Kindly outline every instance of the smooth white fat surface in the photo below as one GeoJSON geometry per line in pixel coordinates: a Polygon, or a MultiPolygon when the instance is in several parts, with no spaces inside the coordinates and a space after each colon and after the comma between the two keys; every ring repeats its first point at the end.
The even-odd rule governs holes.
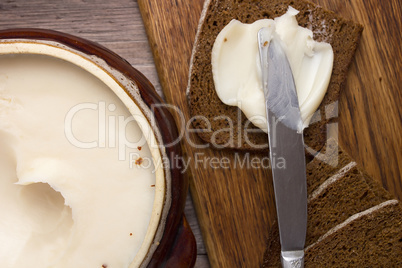
{"type": "Polygon", "coordinates": [[[143,244],[153,211],[156,181],[151,153],[141,130],[135,121],[131,119],[128,110],[110,88],[86,71],[68,62],[47,56],[31,55],[0,55],[0,259],[3,267],[103,267],[128,267],[143,244]]]}

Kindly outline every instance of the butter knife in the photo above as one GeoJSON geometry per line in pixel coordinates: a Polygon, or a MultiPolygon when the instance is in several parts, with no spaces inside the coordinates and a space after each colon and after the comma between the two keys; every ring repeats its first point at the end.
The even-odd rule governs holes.
{"type": "Polygon", "coordinates": [[[307,218],[307,194],[304,146],[302,127],[302,123],[295,85],[291,69],[288,60],[280,42],[271,29],[263,28],[258,33],[258,40],[260,55],[263,87],[267,111],[268,135],[272,173],[281,245],[281,257],[282,267],[304,267],[304,249],[306,236],[307,218]]]}

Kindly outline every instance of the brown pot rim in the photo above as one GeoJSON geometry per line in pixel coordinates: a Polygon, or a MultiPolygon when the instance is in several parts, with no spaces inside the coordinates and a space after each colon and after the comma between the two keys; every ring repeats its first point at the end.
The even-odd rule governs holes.
{"type": "MultiPolygon", "coordinates": [[[[164,145],[170,145],[163,147],[171,164],[182,157],[182,151],[179,143],[177,142],[179,135],[174,119],[166,107],[152,108],[157,104],[163,104],[164,102],[161,97],[157,94],[153,86],[143,74],[133,67],[124,59],[112,51],[97,43],[69,34],[47,29],[29,28],[17,28],[13,29],[0,30],[0,40],[22,40],[26,41],[33,40],[48,41],[58,43],[88,55],[93,55],[102,59],[111,67],[116,70],[135,83],[139,89],[140,95],[143,101],[152,111],[164,145]]],[[[175,239],[182,220],[188,187],[188,181],[183,174],[183,169],[178,165],[170,165],[171,189],[170,196],[165,196],[165,199],[170,197],[171,203],[167,215],[164,227],[163,235],[160,241],[154,241],[157,247],[150,260],[147,267],[162,267],[166,263],[170,253],[172,244],[175,239]]],[[[126,93],[135,101],[133,95],[126,89],[126,93]]]]}

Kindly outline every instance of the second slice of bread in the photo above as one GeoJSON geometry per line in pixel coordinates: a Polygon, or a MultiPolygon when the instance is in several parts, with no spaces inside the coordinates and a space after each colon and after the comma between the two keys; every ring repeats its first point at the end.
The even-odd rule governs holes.
{"type": "MultiPolygon", "coordinates": [[[[337,145],[336,141],[330,140],[331,148],[324,158],[316,158],[307,165],[308,216],[305,249],[305,267],[401,267],[399,257],[402,253],[402,208],[399,202],[376,181],[369,176],[337,145]],[[399,265],[395,264],[399,261],[399,265]]],[[[281,267],[280,259],[281,249],[278,224],[274,223],[267,242],[267,249],[264,256],[263,267],[281,267]]]]}

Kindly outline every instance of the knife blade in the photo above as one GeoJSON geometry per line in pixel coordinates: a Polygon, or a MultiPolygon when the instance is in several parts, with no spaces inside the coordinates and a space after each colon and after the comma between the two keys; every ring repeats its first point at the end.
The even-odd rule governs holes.
{"type": "Polygon", "coordinates": [[[262,28],[258,33],[258,38],[262,75],[262,80],[267,112],[268,135],[272,173],[281,245],[281,261],[283,267],[304,267],[304,248],[306,236],[307,218],[307,194],[304,146],[302,127],[302,122],[293,75],[287,58],[279,39],[272,33],[272,29],[262,28]],[[283,164],[275,166],[275,162],[283,164]]]}

